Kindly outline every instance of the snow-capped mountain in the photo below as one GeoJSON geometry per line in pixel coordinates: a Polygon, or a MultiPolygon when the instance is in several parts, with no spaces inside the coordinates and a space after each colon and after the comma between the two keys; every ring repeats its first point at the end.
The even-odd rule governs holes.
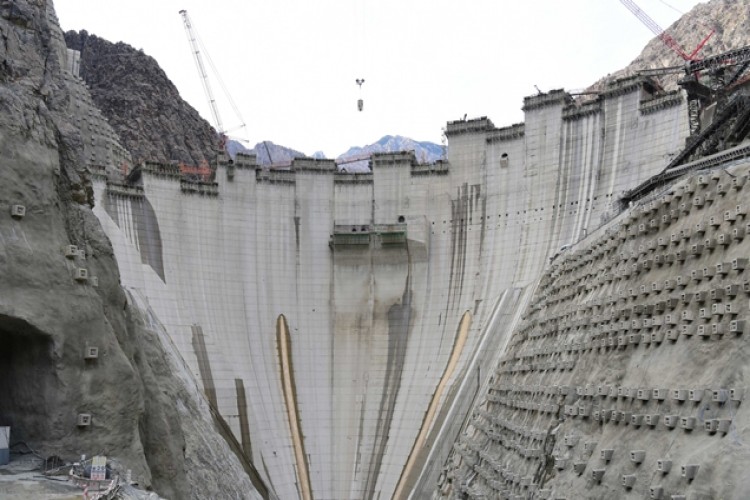
{"type": "MultiPolygon", "coordinates": [[[[336,158],[340,169],[350,172],[364,172],[369,170],[369,158],[371,154],[382,152],[414,151],[418,163],[432,163],[444,157],[444,150],[443,146],[427,141],[415,141],[407,137],[387,135],[376,142],[368,145],[351,147],[347,151],[336,158]]],[[[232,157],[238,152],[256,154],[258,163],[262,165],[290,163],[293,158],[305,156],[302,152],[267,141],[260,142],[250,150],[237,141],[229,139],[227,149],[232,157]]],[[[326,155],[321,151],[313,153],[312,158],[324,159],[326,155]]]]}
{"type": "Polygon", "coordinates": [[[272,165],[287,164],[291,162],[293,158],[305,157],[305,154],[297,150],[276,144],[271,141],[264,141],[257,143],[251,150],[244,146],[238,141],[230,139],[227,143],[226,149],[232,158],[239,152],[256,155],[257,163],[261,165],[272,165]]]}
{"type": "Polygon", "coordinates": [[[396,136],[386,135],[376,142],[372,144],[360,147],[356,146],[352,147],[344,153],[339,156],[336,160],[345,160],[351,158],[371,155],[372,153],[383,152],[414,151],[418,162],[423,163],[432,163],[444,157],[444,151],[442,146],[428,141],[415,141],[409,138],[397,135],[396,136]]]}

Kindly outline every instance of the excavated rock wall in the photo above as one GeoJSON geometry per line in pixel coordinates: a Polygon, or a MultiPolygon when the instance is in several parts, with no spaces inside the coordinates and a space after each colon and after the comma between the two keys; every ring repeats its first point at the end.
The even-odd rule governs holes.
{"type": "Polygon", "coordinates": [[[497,366],[488,390],[482,395],[454,449],[446,474],[441,477],[439,498],[746,498],[750,488],[745,472],[749,458],[743,444],[748,435],[747,387],[748,374],[747,353],[750,237],[747,213],[750,203],[749,164],[742,159],[696,173],[631,208],[626,215],[558,257],[540,278],[533,298],[497,366]]]}
{"type": "Polygon", "coordinates": [[[254,487],[227,444],[217,435],[213,418],[184,370],[182,375],[161,327],[122,290],[113,248],[92,211],[93,193],[88,163],[96,162],[95,152],[114,161],[122,152],[111,129],[103,126],[93,130],[79,125],[77,117],[101,118],[81,95],[87,93],[81,82],[65,74],[67,51],[50,1],[30,0],[0,3],[0,267],[0,424],[12,426],[12,444],[23,442],[43,456],[55,455],[71,461],[83,454],[105,454],[132,471],[139,482],[171,498],[253,497],[254,487]],[[91,348],[99,349],[95,359],[85,359],[91,348]],[[91,417],[87,425],[80,425],[82,415],[91,417]]]}

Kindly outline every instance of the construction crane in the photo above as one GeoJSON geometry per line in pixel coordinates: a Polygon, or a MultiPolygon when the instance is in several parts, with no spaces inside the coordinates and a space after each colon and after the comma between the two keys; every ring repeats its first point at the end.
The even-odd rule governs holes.
{"type": "MultiPolygon", "coordinates": [[[[208,74],[205,67],[201,53],[202,44],[196,34],[186,9],[183,9],[178,12],[181,14],[188,39],[201,80],[209,105],[218,136],[220,150],[225,153],[229,158],[229,153],[226,148],[228,139],[228,131],[224,127],[212,89],[209,80],[208,74]]],[[[213,72],[218,79],[222,89],[234,112],[240,120],[241,124],[239,128],[243,128],[246,126],[237,107],[215,68],[209,55],[204,49],[207,58],[213,72]]]]}
{"type": "Polygon", "coordinates": [[[629,10],[667,46],[681,57],[686,62],[698,60],[697,54],[714,34],[714,30],[711,30],[708,35],[704,38],[690,54],[686,53],[677,41],[670,35],[666,32],[632,0],[620,0],[621,3],[629,10]]]}
{"type": "Polygon", "coordinates": [[[224,135],[224,129],[215,99],[213,94],[205,67],[203,61],[198,41],[192,26],[187,10],[184,9],[179,11],[182,17],[186,32],[201,80],[217,130],[220,135],[224,135]]]}
{"type": "MultiPolygon", "coordinates": [[[[701,60],[697,55],[714,33],[712,29],[701,41],[689,55],[673,37],[666,32],[632,0],[619,0],[629,10],[667,46],[681,57],[687,64],[686,68],[690,67],[692,63],[701,60]]],[[[709,102],[709,93],[707,88],[699,82],[699,75],[697,71],[682,79],[680,83],[688,94],[688,111],[689,127],[691,135],[696,134],[700,128],[700,112],[702,107],[709,102]]],[[[672,68],[667,68],[663,71],[667,73],[672,68]]]]}

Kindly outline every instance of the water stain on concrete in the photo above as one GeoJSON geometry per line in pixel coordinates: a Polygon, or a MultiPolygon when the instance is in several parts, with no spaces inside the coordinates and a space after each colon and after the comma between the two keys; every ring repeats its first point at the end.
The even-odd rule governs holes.
{"type": "Polygon", "coordinates": [[[376,485],[387,444],[396,401],[401,384],[404,362],[410,329],[412,312],[411,303],[412,295],[410,287],[410,277],[407,276],[404,292],[399,303],[392,305],[388,312],[388,353],[385,376],[378,415],[379,415],[376,431],[375,444],[372,451],[373,457],[370,462],[371,466],[367,476],[365,491],[366,498],[370,499],[374,498],[376,485]]]}
{"type": "Polygon", "coordinates": [[[213,407],[218,408],[216,391],[205,341],[205,337],[201,326],[195,324],[191,326],[192,336],[192,346],[197,358],[199,371],[204,388],[204,392],[207,398],[213,407]]]}
{"type": "Polygon", "coordinates": [[[279,315],[276,322],[277,344],[280,365],[280,374],[294,452],[298,481],[297,485],[300,497],[304,500],[312,500],[312,490],[309,477],[309,469],[308,456],[305,451],[303,434],[301,428],[301,423],[297,401],[296,386],[291,352],[291,340],[288,325],[284,315],[279,315]]]}

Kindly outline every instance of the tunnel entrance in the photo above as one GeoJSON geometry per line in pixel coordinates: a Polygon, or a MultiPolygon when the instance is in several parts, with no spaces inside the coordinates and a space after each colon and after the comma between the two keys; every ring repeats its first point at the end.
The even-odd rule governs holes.
{"type": "Polygon", "coordinates": [[[55,408],[54,402],[57,397],[57,387],[52,356],[52,343],[51,338],[24,320],[0,314],[0,426],[11,426],[11,444],[21,442],[35,448],[49,438],[52,425],[51,411],[55,408]]]}

